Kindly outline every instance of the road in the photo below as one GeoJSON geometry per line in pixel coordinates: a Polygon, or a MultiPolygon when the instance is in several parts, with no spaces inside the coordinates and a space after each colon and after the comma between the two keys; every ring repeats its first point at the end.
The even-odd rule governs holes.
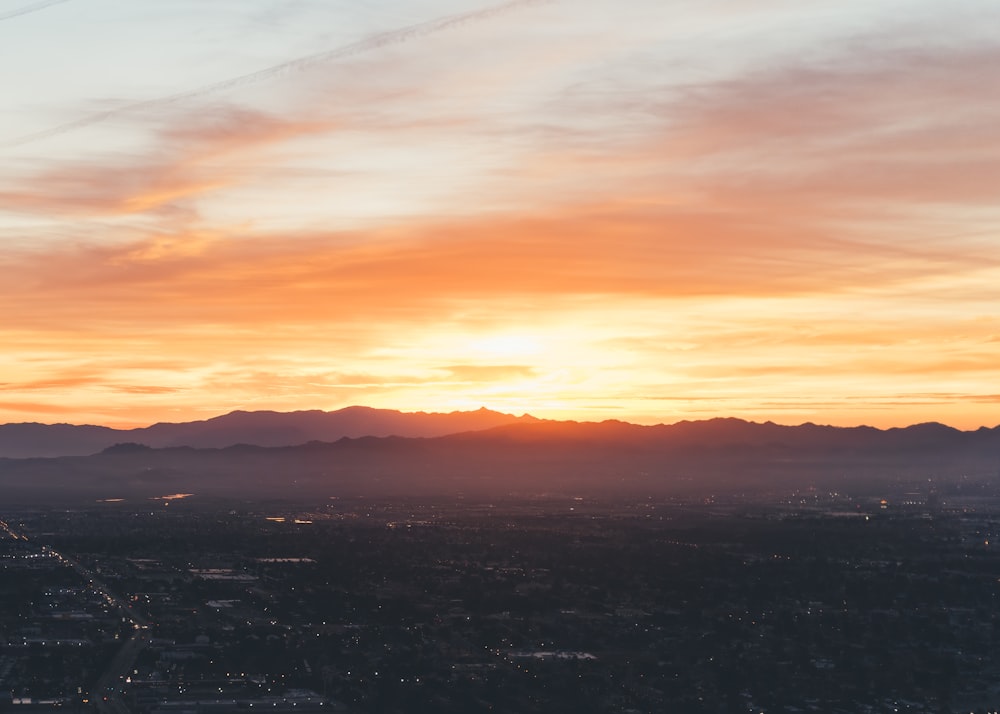
{"type": "Polygon", "coordinates": [[[148,630],[136,630],[125,642],[94,686],[92,696],[99,712],[103,714],[129,714],[129,709],[120,696],[120,683],[132,670],[135,661],[142,649],[149,644],[148,630]]]}
{"type": "MultiPolygon", "coordinates": [[[[130,710],[120,696],[120,683],[131,673],[136,659],[141,651],[148,645],[150,640],[148,619],[134,610],[130,603],[108,588],[91,569],[85,566],[75,559],[59,552],[46,545],[41,545],[40,550],[76,571],[100,595],[111,605],[121,610],[132,625],[133,631],[125,640],[121,647],[97,681],[91,693],[91,698],[100,714],[129,714],[130,710]]],[[[28,537],[14,530],[7,522],[0,520],[0,531],[15,540],[28,541],[28,537]]]]}

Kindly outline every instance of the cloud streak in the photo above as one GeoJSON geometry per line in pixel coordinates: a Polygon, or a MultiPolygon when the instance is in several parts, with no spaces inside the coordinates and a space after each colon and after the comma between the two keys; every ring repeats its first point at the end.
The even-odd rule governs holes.
{"type": "MultiPolygon", "coordinates": [[[[336,126],[336,122],[319,118],[292,120],[243,109],[218,109],[210,117],[190,119],[183,128],[171,128],[159,134],[160,145],[141,161],[134,157],[118,164],[106,160],[74,162],[53,166],[36,175],[22,178],[15,187],[0,191],[0,206],[10,211],[44,215],[111,216],[159,212],[254,178],[242,165],[230,165],[230,158],[251,155],[277,143],[329,131],[336,126]]],[[[177,216],[169,215],[169,221],[175,221],[177,216]]]]}
{"type": "Polygon", "coordinates": [[[448,16],[373,35],[361,40],[335,49],[307,55],[259,70],[209,84],[190,90],[152,99],[134,102],[0,143],[0,148],[13,148],[83,129],[119,116],[166,107],[175,104],[203,98],[211,95],[304,71],[317,66],[334,62],[395,45],[399,45],[474,22],[486,20],[523,7],[550,2],[553,0],[511,0],[482,9],[448,16]]]}
{"type": "Polygon", "coordinates": [[[49,0],[26,6],[4,13],[0,13],[0,22],[40,11],[52,6],[62,4],[71,0],[49,0]]]}

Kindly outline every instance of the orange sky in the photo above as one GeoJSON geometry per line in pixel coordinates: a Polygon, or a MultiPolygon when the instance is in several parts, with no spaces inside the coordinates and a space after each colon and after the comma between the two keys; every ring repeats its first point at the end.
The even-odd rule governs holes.
{"type": "Polygon", "coordinates": [[[663,422],[723,416],[762,420],[891,426],[934,420],[965,428],[1000,424],[1000,110],[988,87],[1000,84],[1000,6],[979,2],[845,2],[823,8],[772,0],[523,2],[489,5],[430,0],[352,4],[312,2],[135,3],[71,0],[18,15],[0,13],[4,102],[0,123],[0,421],[85,422],[120,426],[203,418],[235,409],[334,409],[354,404],[415,410],[490,408],[545,417],[663,422]]]}

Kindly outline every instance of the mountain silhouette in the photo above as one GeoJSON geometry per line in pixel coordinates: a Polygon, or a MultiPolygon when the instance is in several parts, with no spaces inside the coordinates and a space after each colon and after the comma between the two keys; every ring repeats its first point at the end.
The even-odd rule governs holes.
{"type": "Polygon", "coordinates": [[[261,446],[290,446],[318,440],[334,441],[343,437],[388,436],[431,437],[466,431],[487,429],[504,424],[535,421],[533,417],[526,415],[519,417],[482,408],[475,411],[442,413],[408,412],[359,406],[353,406],[330,412],[317,410],[286,412],[264,411],[237,411],[205,420],[177,423],[159,423],[146,427],[123,430],[97,426],[50,425],[30,423],[0,425],[0,457],[12,458],[78,456],[93,454],[119,443],[137,443],[156,448],[183,446],[203,448],[222,448],[236,444],[251,444],[261,446]]]}
{"type": "MultiPolygon", "coordinates": [[[[1000,463],[1000,427],[966,432],[935,423],[885,430],[868,427],[792,426],[721,419],[644,427],[619,421],[593,422],[547,421],[482,411],[455,415],[414,415],[414,422],[427,431],[507,421],[496,427],[431,436],[342,436],[333,441],[314,440],[294,445],[271,446],[241,443],[222,448],[185,445],[145,449],[135,437],[88,456],[0,459],[0,500],[7,502],[43,502],[123,498],[131,501],[180,492],[206,497],[253,499],[303,499],[318,502],[341,497],[456,497],[497,498],[544,494],[587,495],[616,498],[780,492],[800,489],[837,490],[872,495],[894,490],[997,488],[1000,463]]],[[[269,424],[270,415],[239,413],[195,424],[216,426],[216,430],[183,425],[157,425],[159,434],[182,440],[185,433],[220,444],[269,424]]],[[[406,423],[397,411],[385,422],[375,410],[342,410],[369,419],[352,421],[354,429],[406,423]]],[[[289,429],[290,438],[299,439],[306,431],[289,429]]],[[[299,423],[315,424],[298,412],[299,423]]]]}

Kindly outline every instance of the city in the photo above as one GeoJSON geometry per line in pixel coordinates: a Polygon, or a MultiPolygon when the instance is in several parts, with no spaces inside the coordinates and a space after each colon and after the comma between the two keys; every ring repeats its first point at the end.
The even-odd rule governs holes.
{"type": "Polygon", "coordinates": [[[839,493],[810,492],[760,498],[652,499],[620,503],[580,497],[544,497],[491,502],[337,499],[321,504],[223,502],[190,498],[139,503],[107,502],[76,508],[26,508],[3,515],[0,707],[17,712],[54,710],[151,713],[247,711],[414,712],[524,711],[979,712],[1000,698],[999,595],[1000,502],[989,496],[954,498],[908,492],[858,500],[839,493]]]}

